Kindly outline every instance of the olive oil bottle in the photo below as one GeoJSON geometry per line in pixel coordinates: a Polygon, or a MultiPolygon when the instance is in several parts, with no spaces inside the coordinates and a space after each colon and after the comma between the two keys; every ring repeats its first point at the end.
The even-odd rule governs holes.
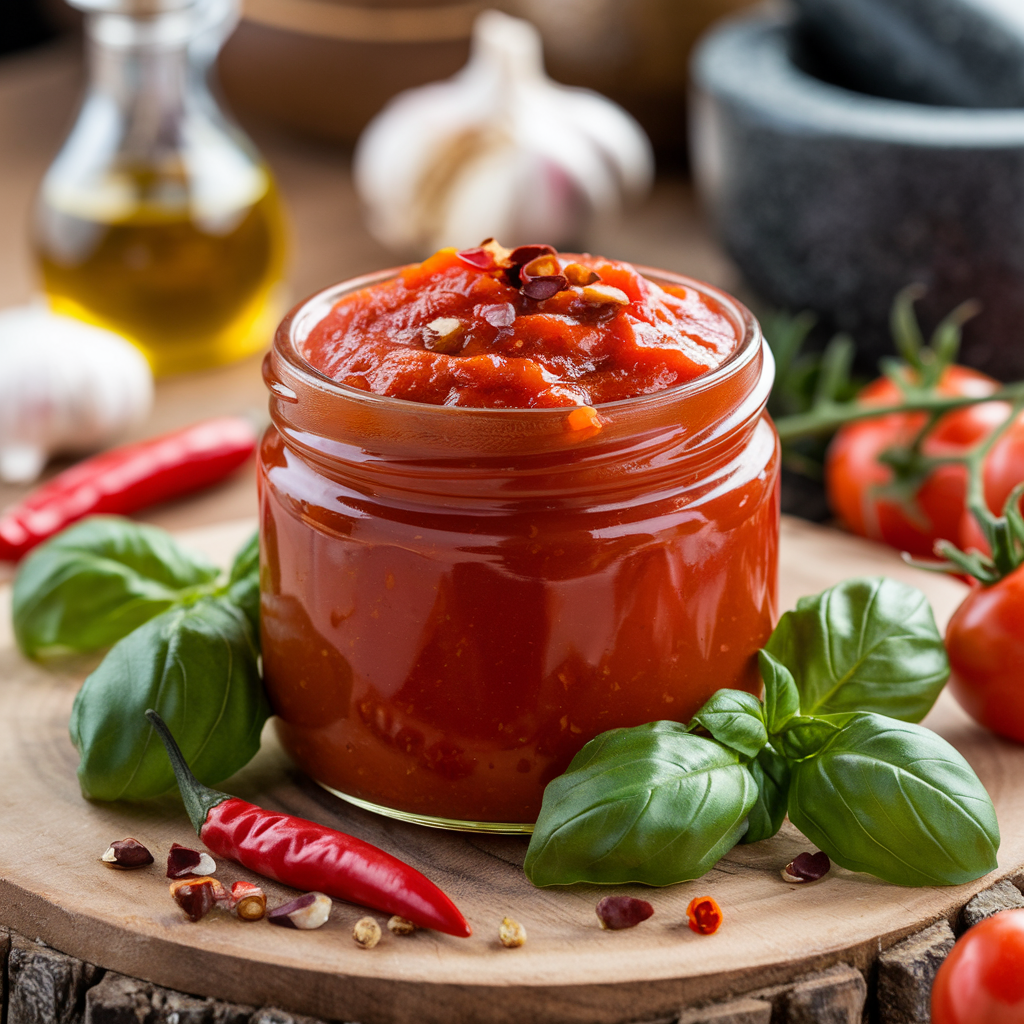
{"type": "Polygon", "coordinates": [[[144,351],[157,374],[191,371],[239,359],[267,346],[283,308],[284,225],[279,200],[270,171],[240,129],[226,118],[206,85],[208,67],[237,19],[235,0],[71,0],[88,12],[90,83],[77,122],[44,179],[36,212],[35,247],[45,291],[53,308],[124,334],[144,351]]]}

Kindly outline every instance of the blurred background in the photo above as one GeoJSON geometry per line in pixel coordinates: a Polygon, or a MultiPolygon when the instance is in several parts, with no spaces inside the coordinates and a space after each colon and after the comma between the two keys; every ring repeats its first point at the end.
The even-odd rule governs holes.
{"type": "MultiPolygon", "coordinates": [[[[746,0],[249,0],[17,0],[5,0],[0,15],[0,310],[35,303],[33,317],[52,311],[111,332],[143,353],[156,379],[152,401],[124,407],[88,444],[72,445],[76,428],[13,448],[0,487],[0,509],[23,495],[48,459],[51,473],[78,450],[155,434],[215,413],[265,414],[259,362],[278,318],[293,303],[330,283],[494,234],[504,242],[543,241],[688,274],[732,291],[767,321],[806,311],[812,350],[842,330],[855,342],[855,369],[869,376],[891,346],[888,313],[899,289],[918,282],[922,325],[928,331],[959,302],[979,299],[981,312],[965,328],[963,361],[1004,380],[1024,372],[1024,10],[1004,0],[804,0],[753,5],[746,0]]],[[[187,520],[225,519],[254,512],[252,478],[244,476],[189,501],[187,520]]],[[[820,489],[788,477],[785,509],[814,519],[827,516],[820,489]]],[[[29,350],[23,321],[0,314],[0,353],[29,350]]],[[[173,527],[185,513],[169,504],[148,515],[173,527]]]]}

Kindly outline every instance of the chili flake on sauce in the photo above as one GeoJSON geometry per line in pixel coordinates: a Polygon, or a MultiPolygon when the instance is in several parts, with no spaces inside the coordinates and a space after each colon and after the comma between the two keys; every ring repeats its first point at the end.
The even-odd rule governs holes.
{"type": "Polygon", "coordinates": [[[491,240],[475,250],[442,249],[422,263],[404,268],[395,278],[346,295],[313,329],[303,345],[303,355],[314,368],[344,385],[379,394],[428,404],[498,408],[589,406],[635,397],[680,385],[721,364],[738,344],[738,330],[715,298],[681,286],[658,286],[627,264],[593,256],[557,254],[550,246],[525,246],[509,251],[491,240]]]}

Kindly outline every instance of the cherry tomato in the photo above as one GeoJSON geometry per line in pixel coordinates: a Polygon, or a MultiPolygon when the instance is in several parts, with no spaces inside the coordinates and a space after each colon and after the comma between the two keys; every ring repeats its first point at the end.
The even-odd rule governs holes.
{"type": "MultiPolygon", "coordinates": [[[[878,540],[919,556],[930,557],[937,538],[959,542],[965,504],[966,474],[963,466],[942,466],[931,473],[916,493],[917,514],[893,499],[877,497],[874,491],[892,480],[892,469],[877,460],[881,453],[894,445],[910,443],[927,419],[923,413],[899,413],[847,425],[838,431],[829,448],[825,469],[826,488],[831,509],[856,534],[878,540]]],[[[1008,404],[994,401],[949,412],[938,421],[922,445],[923,454],[937,456],[961,454],[977,444],[1008,416],[1008,404]]],[[[945,370],[937,389],[943,395],[985,396],[1000,386],[992,378],[965,367],[954,365],[945,370]]],[[[885,377],[868,384],[859,397],[872,404],[888,404],[900,400],[900,390],[885,377]]]]}
{"type": "Polygon", "coordinates": [[[978,923],[961,938],[938,970],[932,990],[931,1005],[931,1024],[1020,1024],[1024,1019],[1024,910],[1010,910],[1001,912],[978,923]]]}
{"type": "Polygon", "coordinates": [[[951,667],[949,687],[955,698],[969,715],[992,731],[1024,743],[1024,686],[1021,681],[1024,668],[1024,565],[998,582],[986,587],[976,585],[951,617],[946,632],[946,644],[951,667]]]}

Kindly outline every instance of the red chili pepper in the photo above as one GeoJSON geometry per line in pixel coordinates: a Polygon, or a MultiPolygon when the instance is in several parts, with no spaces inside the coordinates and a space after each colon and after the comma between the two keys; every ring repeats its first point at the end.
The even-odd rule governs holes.
{"type": "Polygon", "coordinates": [[[688,921],[690,929],[699,934],[708,935],[715,933],[721,925],[723,917],[722,911],[716,901],[710,897],[697,897],[692,900],[687,908],[688,921]]]}
{"type": "Polygon", "coordinates": [[[301,818],[266,810],[207,787],[194,778],[168,727],[154,710],[145,712],[167,748],[187,812],[199,836],[214,854],[231,859],[255,872],[301,890],[322,892],[329,896],[403,917],[420,926],[460,937],[471,936],[471,928],[457,907],[437,886],[415,869],[367,842],[301,818]]]}
{"type": "Polygon", "coordinates": [[[101,513],[125,514],[195,491],[219,481],[246,461],[255,449],[258,438],[253,424],[241,417],[218,417],[142,442],[116,448],[84,460],[55,476],[0,516],[0,560],[18,560],[32,548],[86,515],[101,513]]]}

